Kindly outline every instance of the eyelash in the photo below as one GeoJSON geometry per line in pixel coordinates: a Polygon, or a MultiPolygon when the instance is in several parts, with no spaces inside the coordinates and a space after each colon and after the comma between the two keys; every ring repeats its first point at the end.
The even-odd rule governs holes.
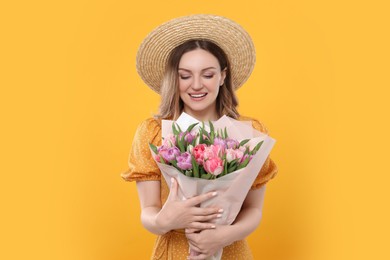
{"type": "MultiPolygon", "coordinates": [[[[179,77],[183,80],[185,80],[190,78],[190,76],[181,76],[179,77]]],[[[209,79],[213,78],[214,75],[204,75],[205,78],[209,79]]]]}

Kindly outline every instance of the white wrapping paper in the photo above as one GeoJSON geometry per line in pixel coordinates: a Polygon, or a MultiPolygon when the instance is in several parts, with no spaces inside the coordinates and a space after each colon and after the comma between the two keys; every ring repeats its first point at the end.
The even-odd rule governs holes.
{"type": "MultiPolygon", "coordinates": [[[[179,187],[178,194],[180,198],[187,199],[207,192],[214,191],[219,192],[217,196],[202,203],[199,207],[204,207],[215,206],[223,209],[222,217],[213,222],[222,225],[228,225],[232,224],[239,212],[248,192],[267,158],[275,142],[275,140],[267,135],[258,131],[252,127],[251,121],[240,121],[224,116],[213,123],[215,129],[223,129],[227,127],[228,136],[239,141],[246,139],[251,139],[247,144],[252,150],[259,142],[264,141],[260,148],[245,168],[236,171],[214,180],[209,180],[197,178],[187,177],[172,166],[156,162],[162,173],[166,182],[170,189],[171,181],[171,176],[177,180],[179,187]]],[[[199,121],[183,112],[176,122],[183,131],[190,125],[199,121]]],[[[172,133],[172,123],[175,121],[167,120],[162,120],[162,138],[172,133]]],[[[209,259],[215,260],[221,259],[222,253],[222,249],[209,259]]],[[[206,130],[209,131],[207,123],[205,121],[206,130]]],[[[196,126],[193,131],[198,131],[196,126]]]]}

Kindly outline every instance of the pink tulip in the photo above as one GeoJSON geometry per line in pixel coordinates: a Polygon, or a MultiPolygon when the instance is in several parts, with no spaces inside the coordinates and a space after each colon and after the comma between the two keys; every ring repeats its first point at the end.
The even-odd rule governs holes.
{"type": "Polygon", "coordinates": [[[205,150],[207,146],[204,144],[197,144],[193,149],[192,153],[195,159],[198,164],[203,165],[204,155],[205,150]]]}
{"type": "Polygon", "coordinates": [[[158,162],[161,163],[160,155],[153,155],[154,159],[158,162]]]}
{"type": "Polygon", "coordinates": [[[163,139],[162,144],[162,146],[168,147],[172,147],[176,145],[176,138],[173,134],[169,134],[163,139]]]}
{"type": "Polygon", "coordinates": [[[236,153],[234,149],[226,149],[226,158],[227,162],[230,162],[236,159],[237,157],[236,158],[236,153]]]}
{"type": "Polygon", "coordinates": [[[216,157],[222,157],[222,156],[224,152],[224,147],[223,147],[219,145],[211,145],[207,147],[206,146],[204,153],[204,160],[216,157]]]}
{"type": "Polygon", "coordinates": [[[207,172],[216,176],[222,173],[224,167],[223,166],[223,161],[219,157],[216,157],[209,159],[204,162],[204,168],[206,171],[207,172]]]}
{"type": "Polygon", "coordinates": [[[243,152],[241,149],[236,149],[234,150],[235,154],[235,159],[242,159],[242,157],[243,159],[245,148],[243,152]]]}

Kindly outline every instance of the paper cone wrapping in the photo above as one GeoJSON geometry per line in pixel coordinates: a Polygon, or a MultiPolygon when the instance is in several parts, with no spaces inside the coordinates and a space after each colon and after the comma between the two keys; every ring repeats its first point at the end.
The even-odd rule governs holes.
{"type": "MultiPolygon", "coordinates": [[[[179,185],[178,196],[183,199],[187,199],[198,195],[212,191],[217,191],[219,195],[202,203],[201,202],[200,207],[206,207],[215,206],[223,209],[222,217],[212,222],[221,225],[228,225],[232,224],[239,212],[248,192],[267,158],[275,142],[275,140],[267,135],[258,131],[252,127],[251,121],[239,121],[223,115],[218,121],[213,122],[214,129],[223,129],[227,126],[228,136],[239,141],[246,139],[251,139],[247,144],[252,150],[259,142],[264,141],[260,148],[245,168],[238,170],[216,179],[211,180],[189,177],[186,176],[172,166],[156,162],[161,171],[166,182],[170,188],[172,177],[176,179],[179,185]]],[[[176,122],[182,130],[187,129],[188,126],[199,121],[184,113],[176,121],[176,122]]],[[[172,123],[175,121],[167,120],[162,120],[162,138],[172,133],[172,123]]],[[[222,253],[222,248],[219,252],[209,259],[221,259],[222,253]]],[[[205,125],[208,131],[208,125],[205,125]]],[[[192,131],[196,131],[197,127],[192,131]]]]}

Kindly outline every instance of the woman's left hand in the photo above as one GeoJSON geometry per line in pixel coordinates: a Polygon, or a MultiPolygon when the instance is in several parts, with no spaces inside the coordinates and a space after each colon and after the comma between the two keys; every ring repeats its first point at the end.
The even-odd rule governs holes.
{"type": "Polygon", "coordinates": [[[199,253],[199,255],[195,256],[190,256],[186,259],[196,260],[201,259],[205,259],[215,254],[218,250],[232,243],[228,240],[229,236],[228,233],[230,225],[217,225],[215,229],[211,230],[203,230],[198,233],[192,231],[195,230],[186,230],[186,236],[190,245],[190,249],[199,253]]]}

